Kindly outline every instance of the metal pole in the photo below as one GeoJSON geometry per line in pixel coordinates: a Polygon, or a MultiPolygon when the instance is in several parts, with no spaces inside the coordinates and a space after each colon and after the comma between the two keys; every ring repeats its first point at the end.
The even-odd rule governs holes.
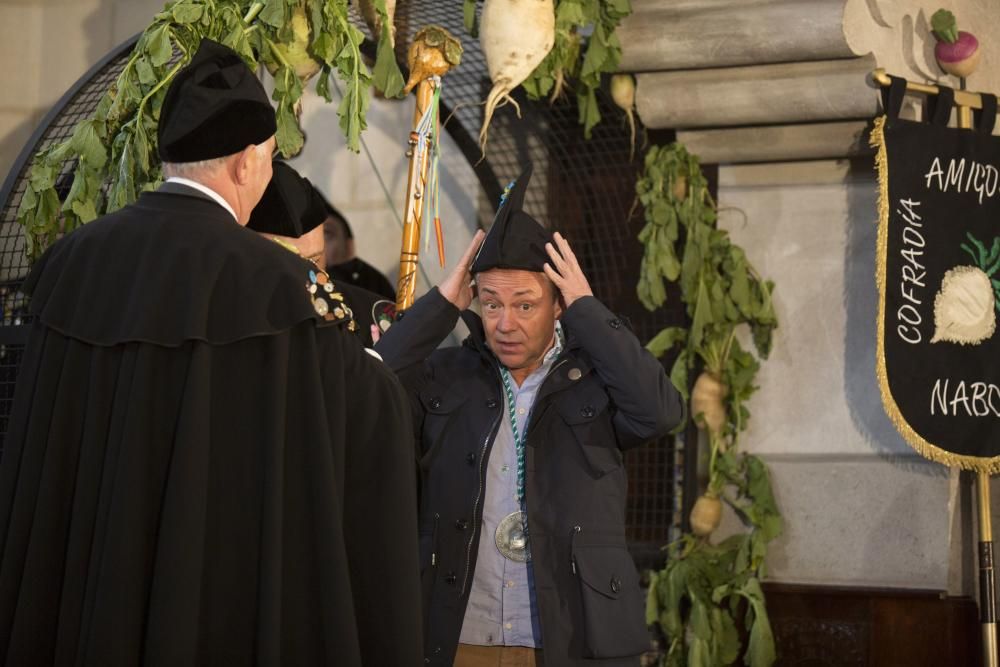
{"type": "Polygon", "coordinates": [[[979,577],[980,617],[983,647],[984,667],[998,667],[994,563],[993,558],[993,544],[990,509],[990,478],[988,473],[979,472],[977,485],[979,536],[978,550],[979,568],[979,577]]]}

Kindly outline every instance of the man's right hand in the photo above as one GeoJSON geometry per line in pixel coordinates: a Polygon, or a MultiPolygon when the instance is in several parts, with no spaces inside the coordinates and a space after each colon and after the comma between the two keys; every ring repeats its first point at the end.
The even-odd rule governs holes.
{"type": "Polygon", "coordinates": [[[478,229],[468,248],[452,272],[439,286],[440,293],[461,311],[466,310],[471,304],[473,293],[471,283],[472,279],[470,268],[477,252],[485,236],[485,232],[478,229]]]}

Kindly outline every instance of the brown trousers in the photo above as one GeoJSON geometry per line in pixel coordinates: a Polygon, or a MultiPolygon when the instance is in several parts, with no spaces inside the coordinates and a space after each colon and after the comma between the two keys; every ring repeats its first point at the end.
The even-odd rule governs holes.
{"type": "Polygon", "coordinates": [[[491,646],[486,646],[459,644],[454,663],[454,667],[544,667],[541,650],[523,647],[491,646]]]}

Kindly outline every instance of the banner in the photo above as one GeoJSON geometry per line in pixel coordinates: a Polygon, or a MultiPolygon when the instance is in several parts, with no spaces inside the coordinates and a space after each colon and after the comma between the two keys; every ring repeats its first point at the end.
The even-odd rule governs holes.
{"type": "Polygon", "coordinates": [[[879,294],[877,372],[884,408],[903,438],[921,455],[947,465],[988,472],[1000,472],[1000,333],[996,324],[1000,312],[1000,140],[991,135],[996,115],[996,96],[984,95],[983,111],[977,117],[975,130],[947,128],[955,92],[942,86],[939,96],[930,96],[929,122],[914,122],[898,118],[906,82],[895,78],[885,103],[886,114],[875,121],[871,142],[877,149],[876,162],[879,180],[877,274],[879,294]]]}

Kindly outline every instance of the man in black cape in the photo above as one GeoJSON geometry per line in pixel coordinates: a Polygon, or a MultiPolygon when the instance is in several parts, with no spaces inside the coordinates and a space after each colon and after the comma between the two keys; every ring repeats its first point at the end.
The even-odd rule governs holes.
{"type": "Polygon", "coordinates": [[[331,291],[339,295],[350,309],[355,326],[348,326],[369,350],[384,330],[380,325],[392,321],[388,311],[395,315],[395,304],[368,290],[323,270],[326,250],[326,231],[323,225],[327,218],[329,204],[318,190],[292,167],[281,160],[274,160],[273,165],[273,176],[259,203],[251,214],[247,228],[267,236],[293,252],[314,263],[318,272],[325,273],[331,291]]]}
{"type": "Polygon", "coordinates": [[[0,662],[9,665],[407,665],[419,662],[420,649],[412,449],[406,398],[392,374],[358,344],[311,265],[243,226],[270,179],[276,117],[263,88],[237,53],[207,40],[172,83],[162,106],[157,138],[168,181],[156,192],[65,237],[46,252],[28,278],[33,328],[21,370],[0,473],[0,662]]]}

